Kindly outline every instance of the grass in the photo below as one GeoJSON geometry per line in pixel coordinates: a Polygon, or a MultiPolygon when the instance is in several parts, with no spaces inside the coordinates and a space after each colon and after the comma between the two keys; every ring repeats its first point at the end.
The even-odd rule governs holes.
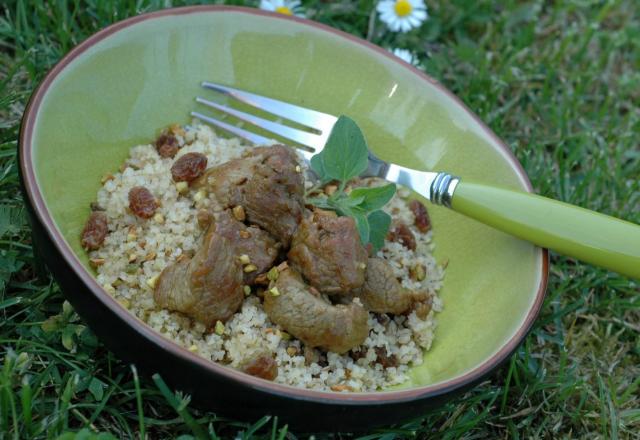
{"type": "MultiPolygon", "coordinates": [[[[406,35],[389,33],[374,17],[372,0],[325,2],[313,0],[303,2],[309,17],[386,46],[414,50],[423,68],[463,99],[510,146],[527,171],[538,193],[640,223],[640,14],[636,0],[542,2],[464,0],[428,2],[432,18],[419,29],[406,35]]],[[[0,345],[3,357],[0,373],[0,438],[231,438],[297,438],[297,434],[268,416],[248,425],[190,408],[189,399],[168,389],[160,377],[139,377],[133,367],[114,358],[64,302],[60,290],[33,253],[18,184],[16,148],[20,117],[31,91],[53,63],[97,29],[127,16],[185,2],[150,0],[6,0],[0,7],[0,282],[0,345]]],[[[366,439],[421,438],[640,438],[640,291],[639,282],[553,254],[548,295],[534,330],[508,362],[487,381],[465,395],[411,422],[367,433],[366,439]]]]}

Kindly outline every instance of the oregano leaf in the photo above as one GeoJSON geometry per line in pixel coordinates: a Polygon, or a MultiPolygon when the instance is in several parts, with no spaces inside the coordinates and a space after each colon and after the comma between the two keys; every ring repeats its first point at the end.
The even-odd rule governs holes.
{"type": "Polygon", "coordinates": [[[373,246],[375,252],[382,248],[391,223],[391,216],[382,210],[377,210],[370,213],[367,218],[370,230],[369,241],[373,246]]]}
{"type": "Polygon", "coordinates": [[[320,171],[328,178],[337,180],[341,182],[346,182],[364,172],[368,166],[368,148],[363,133],[355,122],[350,118],[344,115],[339,117],[331,132],[323,150],[319,153],[320,159],[316,159],[315,166],[320,171]]]}
{"type": "Polygon", "coordinates": [[[317,154],[311,157],[310,166],[312,170],[317,176],[321,183],[325,183],[331,180],[331,178],[327,176],[324,166],[321,154],[317,154]]]}
{"type": "Polygon", "coordinates": [[[396,188],[395,184],[391,183],[386,185],[378,187],[368,187],[356,188],[349,193],[349,198],[357,200],[363,198],[362,202],[358,204],[358,208],[366,212],[371,212],[380,209],[389,202],[396,192],[396,188]]]}

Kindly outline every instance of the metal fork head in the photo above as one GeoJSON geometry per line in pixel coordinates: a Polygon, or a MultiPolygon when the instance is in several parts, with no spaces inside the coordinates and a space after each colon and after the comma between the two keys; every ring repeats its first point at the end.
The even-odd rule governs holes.
{"type": "MultiPolygon", "coordinates": [[[[274,99],[258,95],[230,87],[210,82],[202,82],[203,87],[218,92],[235,100],[278,117],[277,121],[270,120],[224,105],[212,101],[200,96],[196,97],[196,102],[286,139],[290,140],[306,148],[300,151],[307,162],[315,154],[321,151],[325,144],[333,126],[337,120],[335,116],[274,99]],[[282,119],[290,121],[308,128],[309,131],[283,124],[282,119]]],[[[268,138],[204,114],[194,111],[190,115],[247,140],[257,145],[278,143],[275,139],[268,138]]]]}
{"type": "MultiPolygon", "coordinates": [[[[202,86],[220,93],[254,108],[307,127],[309,131],[289,126],[282,123],[265,119],[200,97],[195,98],[197,102],[269,132],[293,141],[307,148],[299,150],[308,164],[312,156],[322,150],[338,117],[285,102],[210,82],[203,82],[202,86]]],[[[379,177],[405,186],[412,189],[431,201],[446,205],[450,204],[452,194],[459,179],[447,174],[421,171],[386,162],[378,158],[369,150],[368,170],[361,177],[379,177]]],[[[257,145],[278,143],[277,141],[195,111],[190,114],[201,120],[247,140],[257,145]]]]}

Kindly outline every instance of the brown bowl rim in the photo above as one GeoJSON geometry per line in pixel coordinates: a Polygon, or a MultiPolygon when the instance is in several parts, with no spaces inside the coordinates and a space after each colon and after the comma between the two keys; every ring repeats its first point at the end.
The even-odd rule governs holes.
{"type": "Polygon", "coordinates": [[[19,140],[20,163],[25,189],[36,216],[44,227],[49,237],[77,275],[100,301],[121,319],[151,342],[183,359],[197,364],[206,369],[227,379],[245,384],[255,389],[273,394],[324,403],[345,404],[372,404],[395,403],[437,396],[462,388],[482,378],[498,366],[517,348],[532,326],[540,310],[544,299],[548,278],[549,263],[547,250],[542,248],[542,274],[534,302],[523,323],[502,348],[481,364],[460,376],[438,383],[402,390],[350,393],[341,393],[311,390],[275,383],[260,379],[207,360],[165,338],[132,315],[112,297],[107,294],[82,264],[60,233],[46,207],[43,196],[38,187],[32,160],[32,138],[37,114],[42,100],[51,84],[69,63],[92,46],[114,33],[143,21],[168,16],[207,12],[220,13],[230,12],[268,17],[272,19],[292,21],[337,35],[386,57],[437,88],[460,105],[498,145],[499,151],[508,161],[526,186],[527,191],[532,192],[532,186],[524,169],[507,146],[456,96],[434,79],[380,47],[347,33],[308,19],[274,13],[258,9],[232,6],[210,5],[199,5],[165,9],[136,16],[114,23],[97,32],[76,46],[59,61],[46,75],[30,98],[23,117],[19,140]]]}

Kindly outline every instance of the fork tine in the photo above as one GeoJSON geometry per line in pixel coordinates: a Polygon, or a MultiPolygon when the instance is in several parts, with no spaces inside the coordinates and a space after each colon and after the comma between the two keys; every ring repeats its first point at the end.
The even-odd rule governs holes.
{"type": "Polygon", "coordinates": [[[205,81],[201,84],[204,87],[232,97],[237,100],[276,115],[306,126],[310,128],[320,130],[326,137],[337,120],[335,116],[295,105],[274,99],[265,97],[219,84],[205,81]]]}
{"type": "MultiPolygon", "coordinates": [[[[190,115],[201,120],[238,136],[256,145],[277,144],[277,141],[258,135],[254,133],[226,123],[194,111],[190,115]]],[[[297,149],[298,152],[308,163],[315,153],[302,149],[297,149]]]]}
{"type": "Polygon", "coordinates": [[[246,113],[205,99],[197,96],[196,101],[202,104],[226,113],[246,122],[248,122],[256,126],[303,145],[317,149],[323,147],[326,139],[325,137],[287,126],[246,113]]]}
{"type": "Polygon", "coordinates": [[[277,143],[276,141],[259,135],[226,123],[194,111],[190,115],[204,121],[249,141],[257,145],[277,143]]]}

